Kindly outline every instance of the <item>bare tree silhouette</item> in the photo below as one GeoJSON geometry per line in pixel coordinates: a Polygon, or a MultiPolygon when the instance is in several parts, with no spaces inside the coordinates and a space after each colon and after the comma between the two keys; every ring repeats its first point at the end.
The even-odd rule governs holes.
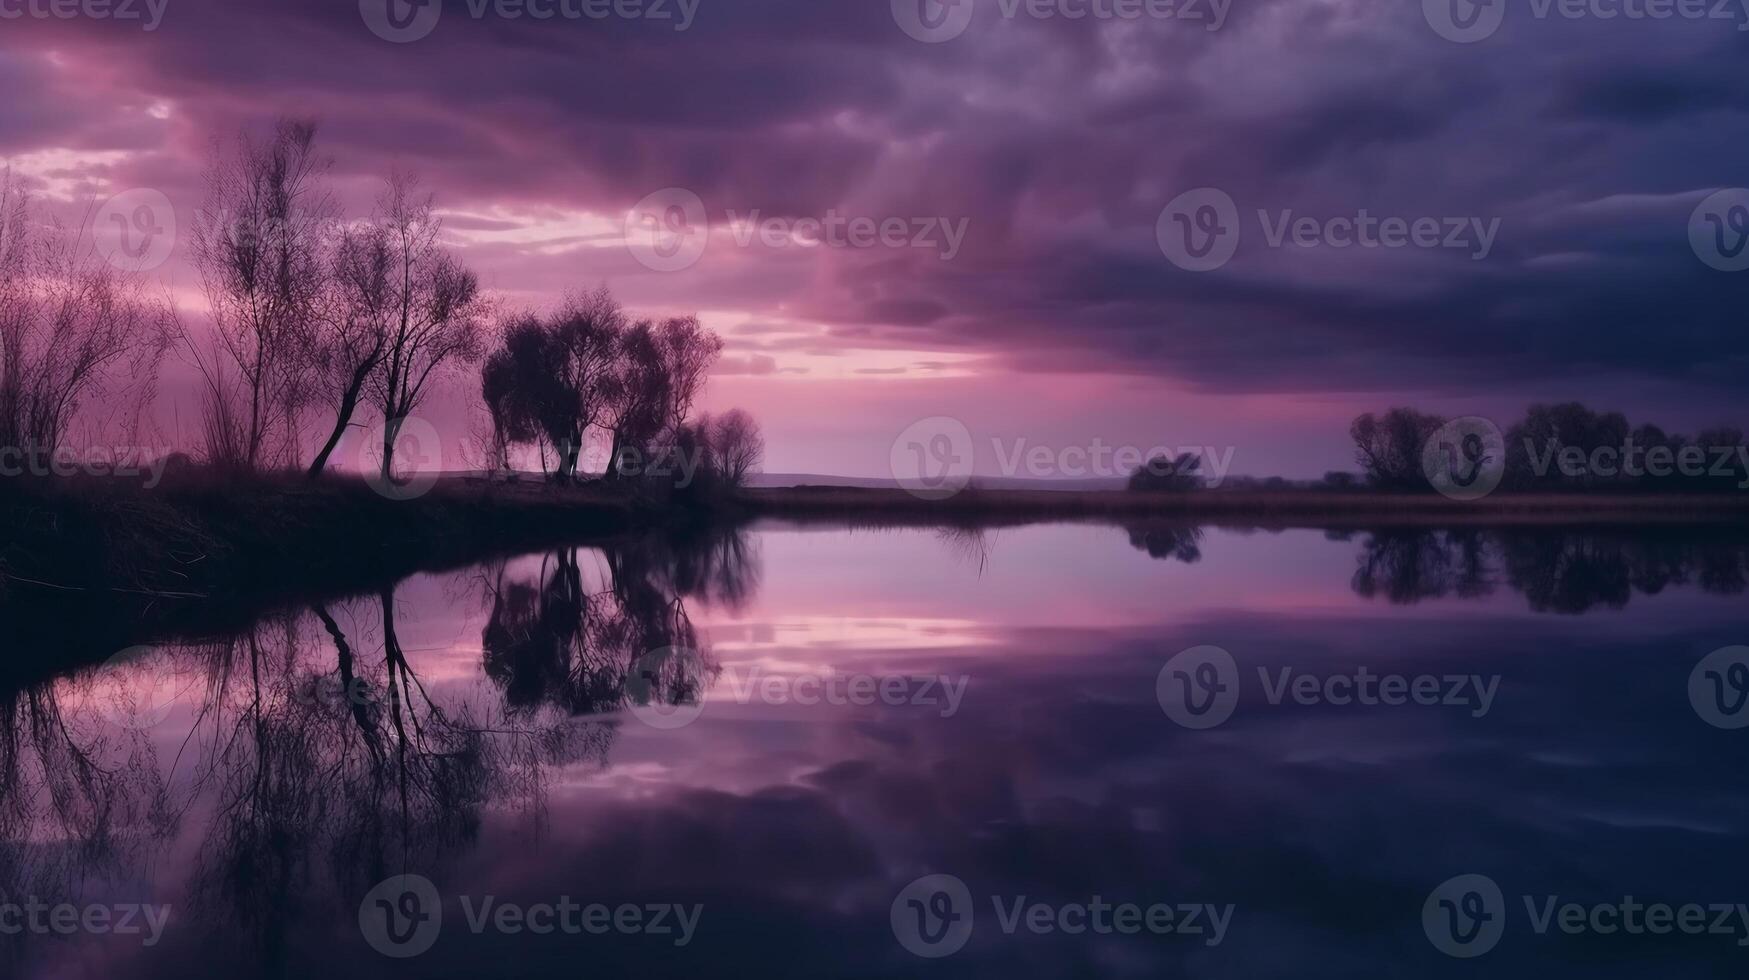
{"type": "Polygon", "coordinates": [[[407,173],[392,174],[377,206],[387,243],[390,290],[385,308],[387,341],[381,368],[370,375],[367,383],[384,420],[380,473],[385,479],[392,478],[396,445],[405,420],[423,401],[433,380],[459,364],[475,360],[481,352],[481,323],[488,310],[475,276],[438,242],[441,223],[435,216],[431,196],[419,196],[416,179],[407,173]]]}
{"type": "Polygon", "coordinates": [[[281,119],[271,137],[261,142],[244,133],[229,154],[216,153],[206,175],[207,193],[194,230],[193,257],[201,273],[216,334],[214,357],[201,356],[201,344],[188,336],[188,347],[204,380],[206,453],[212,463],[254,469],[267,462],[274,426],[284,429],[278,453],[294,465],[299,451],[300,416],[310,391],[300,378],[311,329],[321,315],[330,272],[325,243],[339,212],[321,183],[329,164],[315,152],[316,125],[308,120],[281,119]]]}
{"type": "Polygon", "coordinates": [[[0,173],[0,446],[51,453],[62,446],[72,420],[100,394],[111,407],[122,406],[135,417],[154,392],[158,366],[170,343],[172,319],[167,305],[146,299],[141,277],[119,270],[93,254],[83,239],[41,219],[9,169],[0,173]]]}

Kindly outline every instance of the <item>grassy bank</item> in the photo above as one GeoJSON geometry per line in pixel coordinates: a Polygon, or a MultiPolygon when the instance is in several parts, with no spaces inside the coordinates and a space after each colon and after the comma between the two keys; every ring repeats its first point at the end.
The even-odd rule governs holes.
{"type": "Polygon", "coordinates": [[[35,673],[47,665],[99,661],[123,647],[168,636],[197,637],[243,626],[262,613],[298,603],[365,592],[415,572],[460,566],[498,555],[563,543],[603,541],[657,527],[670,517],[621,494],[598,489],[456,480],[441,482],[416,500],[388,500],[358,478],[337,477],[313,483],[298,478],[221,480],[196,477],[149,490],[123,481],[0,484],[0,631],[10,639],[0,673],[35,673]]]}
{"type": "Polygon", "coordinates": [[[392,500],[355,478],[337,477],[312,483],[297,479],[198,480],[149,490],[113,481],[92,485],[8,486],[0,496],[0,526],[7,536],[0,546],[0,587],[10,592],[29,586],[67,591],[108,590],[171,598],[221,598],[291,581],[378,580],[383,575],[468,558],[496,549],[563,538],[626,533],[660,517],[623,495],[596,489],[444,480],[416,499],[392,500]]]}
{"type": "Polygon", "coordinates": [[[1749,524],[1749,495],[1495,494],[1475,501],[1461,501],[1434,494],[1396,494],[1371,492],[1269,491],[1205,491],[1185,494],[1112,491],[997,490],[969,488],[943,500],[926,500],[898,488],[805,487],[748,489],[740,494],[741,505],[752,515],[806,522],[851,522],[861,524],[947,524],[985,526],[1055,520],[1102,520],[1116,523],[1162,519],[1271,527],[1371,527],[1401,525],[1749,524]]]}

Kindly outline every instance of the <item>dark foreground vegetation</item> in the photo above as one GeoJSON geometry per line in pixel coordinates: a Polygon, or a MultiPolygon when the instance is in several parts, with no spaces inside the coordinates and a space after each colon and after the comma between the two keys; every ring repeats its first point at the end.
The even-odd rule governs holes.
{"type": "Polygon", "coordinates": [[[0,598],[27,586],[63,590],[106,590],[169,598],[221,598],[277,582],[371,577],[449,560],[470,560],[491,549],[562,537],[620,534],[656,523],[656,512],[626,495],[575,487],[496,485],[481,481],[445,480],[416,500],[389,500],[360,479],[337,476],[317,483],[271,478],[171,481],[149,492],[116,481],[70,486],[13,485],[0,495],[5,540],[0,545],[0,598]]]}
{"type": "Polygon", "coordinates": [[[150,491],[115,480],[45,484],[13,480],[0,489],[0,627],[12,651],[0,660],[0,673],[41,667],[63,657],[79,658],[83,649],[112,652],[156,635],[197,635],[225,628],[227,615],[244,620],[283,603],[356,593],[416,571],[457,566],[500,554],[567,541],[602,541],[660,525],[660,515],[627,496],[571,487],[495,485],[466,480],[440,483],[417,500],[389,500],[358,478],[333,477],[320,481],[262,478],[172,480],[150,491]]]}

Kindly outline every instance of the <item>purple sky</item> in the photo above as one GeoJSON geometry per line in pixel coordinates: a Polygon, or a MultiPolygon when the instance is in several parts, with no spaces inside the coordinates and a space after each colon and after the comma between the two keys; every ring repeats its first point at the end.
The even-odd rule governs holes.
{"type": "MultiPolygon", "coordinates": [[[[0,0],[0,152],[46,202],[77,219],[125,190],[161,191],[187,231],[211,142],[289,113],[318,117],[337,195],[359,215],[390,167],[410,167],[437,196],[451,243],[506,306],[547,307],[567,291],[605,282],[637,313],[696,313],[729,341],[706,407],[745,406],[765,425],[769,470],[885,475],[895,436],[921,417],[953,416],[974,434],[981,471],[998,471],[992,438],[1039,445],[1232,446],[1234,472],[1304,476],[1351,465],[1345,428],[1353,414],[1402,402],[1507,422],[1531,401],[1575,398],[1677,429],[1746,420],[1749,272],[1720,271],[1706,261],[1707,214],[1735,217],[1713,192],[1749,183],[1749,12],[1732,7],[1729,18],[1597,16],[1619,6],[1546,9],[1529,0],[1427,0],[1115,1],[895,0],[622,0],[645,17],[588,17],[612,4],[448,0],[422,10],[396,0],[313,2],[133,0],[141,18],[43,16],[48,0],[0,0]],[[1237,250],[1219,268],[1193,272],[1172,261],[1170,204],[1197,188],[1216,188],[1235,203],[1237,250]],[[1375,219],[1436,219],[1437,244],[1336,248],[1362,210],[1375,219]],[[826,241],[808,225],[763,234],[746,224],[749,212],[785,221],[869,218],[903,231],[883,242],[826,241]],[[691,196],[651,196],[673,187],[695,195],[711,228],[672,238],[641,223],[691,196]],[[1505,19],[1473,44],[1450,40],[1452,12],[1505,19]],[[1282,221],[1310,217],[1318,227],[1271,242],[1282,221]],[[399,44],[385,12],[412,18],[399,44]],[[964,231],[951,249],[941,227],[964,231]]],[[[194,322],[205,307],[181,240],[156,275],[194,322]]],[[[476,386],[460,380],[439,393],[429,414],[456,432],[476,386]]],[[[190,433],[192,406],[172,369],[158,417],[190,433]]]]}

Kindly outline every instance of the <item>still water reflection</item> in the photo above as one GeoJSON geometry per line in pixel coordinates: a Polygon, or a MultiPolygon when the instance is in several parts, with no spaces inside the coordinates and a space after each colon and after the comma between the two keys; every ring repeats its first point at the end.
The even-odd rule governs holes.
{"type": "Polygon", "coordinates": [[[1749,953],[1748,729],[1732,729],[1749,686],[1719,649],[1749,642],[1749,539],[1733,533],[1512,530],[1321,532],[1056,525],[983,532],[818,530],[783,527],[529,555],[266,616],[246,633],[127,651],[108,666],[8,694],[0,704],[0,902],[7,972],[22,977],[724,975],[1442,975],[1740,975],[1749,953]],[[1624,929],[1623,903],[1711,906],[1704,931],[1624,929]],[[1230,660],[1195,655],[1175,688],[1174,655],[1212,645],[1230,660]],[[1187,727],[1181,696],[1213,703],[1187,727]],[[1562,929],[1566,904],[1580,905],[1580,929],[1562,929]]]}

